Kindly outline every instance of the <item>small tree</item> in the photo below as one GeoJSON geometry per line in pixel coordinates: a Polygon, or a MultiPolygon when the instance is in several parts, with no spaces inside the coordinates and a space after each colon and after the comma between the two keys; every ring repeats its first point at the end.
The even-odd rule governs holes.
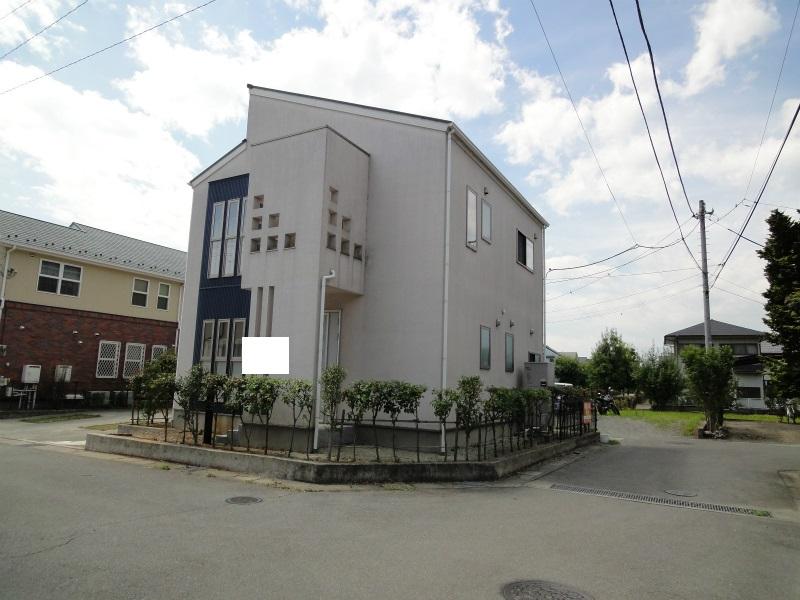
{"type": "Polygon", "coordinates": [[[555,376],[558,381],[564,383],[568,383],[579,386],[585,386],[588,381],[588,371],[587,366],[583,363],[579,362],[577,358],[565,356],[558,356],[555,362],[555,376]]]}
{"type": "MultiPolygon", "coordinates": [[[[224,403],[224,394],[229,377],[225,374],[209,373],[205,373],[203,381],[204,396],[206,399],[206,413],[212,412],[211,422],[214,423],[213,413],[215,415],[213,403],[223,401],[224,403]]],[[[216,437],[216,433],[212,428],[211,434],[212,446],[215,446],[216,437]]]]}
{"type": "MultiPolygon", "coordinates": [[[[243,416],[244,410],[244,394],[246,383],[243,378],[235,377],[231,377],[225,383],[222,395],[225,403],[225,408],[230,414],[230,422],[231,428],[229,438],[229,448],[233,449],[233,432],[235,420],[234,415],[238,414],[243,416]]],[[[249,436],[248,438],[248,450],[249,448],[249,436]]]]}
{"type": "Polygon", "coordinates": [[[688,388],[693,397],[703,405],[708,428],[712,433],[717,431],[722,424],[724,410],[729,407],[735,392],[735,378],[733,372],[733,354],[729,346],[707,348],[689,347],[682,352],[681,356],[687,372],[687,380],[688,388]]]}
{"type": "Polygon", "coordinates": [[[671,354],[664,352],[658,353],[655,348],[651,348],[647,354],[640,361],[636,374],[636,383],[637,391],[641,392],[650,402],[653,409],[663,409],[668,405],[676,402],[686,386],[686,381],[676,357],[671,354]]]}
{"type": "Polygon", "coordinates": [[[462,427],[465,431],[465,457],[468,462],[469,459],[469,449],[471,432],[477,424],[481,408],[481,400],[480,396],[483,389],[483,385],[479,376],[463,376],[459,379],[457,388],[459,393],[456,403],[456,416],[457,426],[462,427]]]}
{"type": "Polygon", "coordinates": [[[589,380],[593,387],[605,389],[609,387],[623,392],[632,388],[634,384],[634,379],[637,357],[634,349],[623,341],[615,329],[603,331],[601,339],[593,350],[589,365],[589,380]]]}
{"type": "Polygon", "coordinates": [[[369,408],[372,389],[369,382],[365,381],[355,381],[343,394],[343,399],[349,411],[349,417],[353,422],[353,461],[356,462],[356,443],[358,428],[366,412],[369,408]]]}
{"type": "Polygon", "coordinates": [[[264,455],[268,454],[269,446],[269,426],[275,404],[280,396],[281,392],[281,381],[275,378],[266,376],[253,376],[246,378],[246,386],[245,399],[243,408],[252,414],[255,415],[261,425],[265,426],[265,438],[264,455]]]}
{"type": "Polygon", "coordinates": [[[444,436],[444,460],[447,461],[447,447],[446,422],[450,415],[458,397],[458,391],[451,389],[446,388],[433,391],[433,398],[431,403],[434,414],[440,422],[444,436]]]}
{"type": "Polygon", "coordinates": [[[197,411],[192,410],[191,403],[203,398],[204,390],[204,376],[205,374],[201,365],[195,365],[187,372],[178,378],[176,383],[177,399],[178,405],[182,408],[184,425],[182,443],[185,444],[187,427],[191,433],[195,446],[198,442],[199,426],[197,411]]]}
{"type": "Polygon", "coordinates": [[[331,460],[332,453],[333,433],[334,425],[336,421],[336,414],[338,406],[341,402],[341,386],[347,375],[345,369],[339,365],[330,365],[321,373],[321,395],[323,414],[329,419],[328,460],[331,460]]]}
{"type": "Polygon", "coordinates": [[[378,414],[383,411],[392,394],[392,390],[389,382],[383,381],[371,381],[369,384],[371,391],[370,395],[369,408],[371,413],[374,438],[374,443],[376,455],[376,461],[380,463],[380,458],[378,438],[376,423],[378,414]]]}
{"type": "Polygon", "coordinates": [[[171,394],[167,402],[166,413],[163,407],[165,394],[169,391],[170,384],[162,376],[167,375],[172,381],[173,393],[174,389],[176,366],[176,359],[174,351],[168,351],[145,364],[141,372],[133,377],[129,383],[129,389],[133,392],[139,410],[145,414],[146,425],[152,425],[157,412],[162,411],[166,419],[173,399],[171,394]]]}
{"type": "MultiPolygon", "coordinates": [[[[290,442],[288,454],[291,457],[296,426],[297,422],[308,414],[306,420],[309,425],[311,418],[310,414],[313,409],[313,397],[311,384],[301,379],[290,379],[283,382],[282,391],[282,398],[284,403],[291,407],[293,421],[290,436],[290,442]]],[[[306,453],[308,457],[308,443],[306,443],[306,453]]],[[[308,431],[306,435],[311,435],[308,431]]]]}
{"type": "Polygon", "coordinates": [[[420,462],[419,429],[419,420],[418,411],[421,399],[427,388],[425,385],[418,385],[406,382],[401,382],[399,389],[400,394],[399,401],[400,408],[404,414],[413,415],[415,421],[417,462],[420,462]]]}

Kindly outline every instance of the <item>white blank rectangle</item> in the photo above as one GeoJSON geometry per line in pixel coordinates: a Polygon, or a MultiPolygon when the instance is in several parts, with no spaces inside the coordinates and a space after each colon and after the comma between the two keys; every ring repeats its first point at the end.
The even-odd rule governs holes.
{"type": "Polygon", "coordinates": [[[272,375],[285,374],[290,374],[290,362],[289,357],[290,337],[244,337],[242,351],[242,374],[268,374],[272,375]]]}

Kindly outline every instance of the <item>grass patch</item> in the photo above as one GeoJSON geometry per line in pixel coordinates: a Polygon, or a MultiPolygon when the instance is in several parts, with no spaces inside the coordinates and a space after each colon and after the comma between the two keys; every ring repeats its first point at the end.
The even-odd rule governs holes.
{"type": "Polygon", "coordinates": [[[29,423],[47,423],[65,421],[83,419],[100,417],[101,415],[97,414],[83,413],[68,413],[70,414],[50,415],[45,415],[26,418],[21,419],[21,421],[29,423]]]}
{"type": "Polygon", "coordinates": [[[725,413],[724,420],[737,421],[764,422],[778,422],[778,416],[774,415],[758,413],[758,414],[725,413]]]}
{"type": "Polygon", "coordinates": [[[98,424],[83,426],[80,428],[83,429],[101,431],[105,431],[116,430],[117,426],[125,423],[101,423],[103,424],[98,424]]]}
{"type": "Polygon", "coordinates": [[[704,414],[699,412],[660,411],[629,409],[621,409],[621,416],[623,417],[643,420],[661,428],[675,431],[680,433],[685,436],[692,436],[700,425],[704,419],[704,414]]]}
{"type": "Polygon", "coordinates": [[[166,470],[171,470],[171,468],[168,464],[162,463],[155,467],[158,469],[168,471],[166,470]]]}

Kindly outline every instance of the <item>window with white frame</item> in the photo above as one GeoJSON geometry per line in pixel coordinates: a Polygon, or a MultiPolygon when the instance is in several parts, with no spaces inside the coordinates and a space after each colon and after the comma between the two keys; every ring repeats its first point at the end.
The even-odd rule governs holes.
{"type": "Polygon", "coordinates": [[[482,239],[490,243],[492,239],[492,208],[486,199],[482,199],[481,233],[482,239]]]}
{"type": "Polygon", "coordinates": [[[212,319],[203,321],[200,355],[200,363],[205,371],[210,371],[213,357],[214,339],[214,326],[215,322],[212,319]]]}
{"type": "Polygon", "coordinates": [[[147,303],[149,287],[149,280],[134,278],[133,282],[131,304],[135,306],[146,307],[147,303]]]}
{"type": "Polygon", "coordinates": [[[141,373],[142,369],[144,365],[146,345],[141,343],[126,343],[125,348],[125,353],[122,376],[127,380],[141,373]]]}
{"type": "Polygon", "coordinates": [[[209,278],[218,277],[220,268],[225,207],[226,203],[224,201],[214,203],[212,211],[212,217],[209,240],[209,254],[208,271],[207,275],[209,278]]]}
{"type": "Polygon", "coordinates": [[[489,327],[485,326],[480,326],[480,364],[479,366],[481,370],[489,370],[491,367],[491,331],[489,327]]]}
{"type": "Polygon", "coordinates": [[[214,356],[215,364],[214,373],[226,373],[227,369],[228,351],[230,332],[230,321],[227,319],[217,320],[217,327],[215,351],[214,356]]]}
{"type": "Polygon", "coordinates": [[[517,262],[524,266],[528,269],[532,271],[534,270],[534,248],[533,241],[519,231],[517,233],[517,262]]]}
{"type": "Polygon", "coordinates": [[[151,348],[151,360],[155,360],[165,352],[167,351],[167,345],[153,345],[151,348]]]}
{"type": "Polygon", "coordinates": [[[473,250],[477,250],[478,213],[477,210],[477,196],[475,192],[468,187],[466,193],[466,245],[473,250]]]}
{"type": "Polygon", "coordinates": [[[82,271],[81,267],[41,259],[37,287],[38,291],[70,296],[79,296],[82,271]]]}
{"type": "Polygon", "coordinates": [[[171,287],[169,284],[163,283],[159,283],[158,291],[157,306],[158,310],[168,310],[169,304],[169,299],[171,287]]]}
{"type": "Polygon", "coordinates": [[[101,340],[99,344],[95,378],[116,378],[118,374],[118,368],[121,343],[117,341],[111,341],[101,340]]]}
{"type": "Polygon", "coordinates": [[[239,216],[239,205],[240,203],[238,199],[228,200],[225,230],[223,269],[222,275],[226,277],[235,275],[235,270],[237,251],[238,230],[239,216]]]}
{"type": "Polygon", "coordinates": [[[242,340],[245,334],[246,319],[235,319],[233,322],[232,341],[231,350],[231,374],[234,376],[242,376],[242,340]]]}

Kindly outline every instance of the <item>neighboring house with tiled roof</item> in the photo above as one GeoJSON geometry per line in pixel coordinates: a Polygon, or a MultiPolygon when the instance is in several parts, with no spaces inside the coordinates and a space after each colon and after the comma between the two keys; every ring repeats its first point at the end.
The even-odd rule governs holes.
{"type": "MultiPolygon", "coordinates": [[[[734,356],[734,370],[737,382],[737,401],[741,407],[759,410],[765,409],[765,391],[768,378],[762,360],[762,354],[774,354],[774,348],[765,341],[766,332],[711,319],[710,324],[710,332],[713,346],[730,346],[734,356]]],[[[671,347],[676,355],[689,346],[704,346],[704,324],[701,322],[692,326],[664,335],[664,344],[671,347]]]]}
{"type": "Polygon", "coordinates": [[[0,355],[0,378],[8,379],[18,389],[22,384],[22,372],[25,365],[41,366],[39,397],[46,400],[53,380],[67,372],[71,388],[80,391],[122,389],[125,380],[140,369],[144,361],[175,345],[187,256],[184,252],[78,223],[65,226],[0,210],[0,355]]]}

